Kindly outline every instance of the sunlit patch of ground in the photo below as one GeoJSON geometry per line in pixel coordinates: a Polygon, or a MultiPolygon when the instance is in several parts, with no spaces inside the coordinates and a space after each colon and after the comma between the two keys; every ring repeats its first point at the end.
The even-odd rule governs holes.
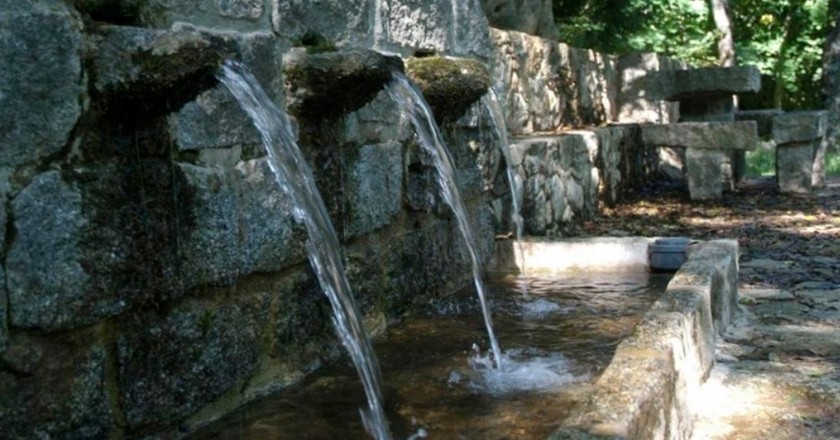
{"type": "Polygon", "coordinates": [[[741,362],[733,365],[717,365],[702,390],[702,396],[696,407],[698,415],[693,440],[782,439],[800,440],[835,439],[840,438],[840,428],[836,419],[840,406],[831,390],[821,389],[816,376],[837,376],[837,365],[823,362],[741,362]],[[813,379],[809,383],[801,378],[813,379]]]}

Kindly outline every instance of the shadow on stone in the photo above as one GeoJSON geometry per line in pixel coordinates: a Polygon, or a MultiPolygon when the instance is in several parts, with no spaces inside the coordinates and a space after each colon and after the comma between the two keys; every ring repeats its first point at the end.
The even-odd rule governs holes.
{"type": "Polygon", "coordinates": [[[313,53],[300,47],[292,51],[284,58],[284,66],[287,108],[290,114],[306,119],[329,118],[356,110],[371,101],[382,88],[391,78],[393,71],[404,71],[400,58],[383,55],[371,50],[348,50],[313,53]]]}

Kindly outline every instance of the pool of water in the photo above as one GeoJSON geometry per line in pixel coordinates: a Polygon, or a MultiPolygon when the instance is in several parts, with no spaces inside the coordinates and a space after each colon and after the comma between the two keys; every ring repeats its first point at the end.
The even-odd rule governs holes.
{"type": "MultiPolygon", "coordinates": [[[[619,342],[630,334],[650,305],[665,290],[670,274],[594,274],[585,276],[532,277],[526,280],[511,277],[488,280],[494,326],[504,355],[502,369],[491,368],[492,356],[488,353],[487,338],[474,289],[467,289],[447,298],[430,300],[423,310],[389,329],[386,337],[375,344],[385,383],[385,406],[395,439],[406,439],[420,431],[432,439],[542,439],[552,432],[576,403],[586,397],[592,383],[607,366],[619,342]]],[[[245,406],[193,435],[193,439],[368,439],[359,416],[359,407],[364,405],[364,391],[349,360],[323,368],[296,387],[245,406]]]]}

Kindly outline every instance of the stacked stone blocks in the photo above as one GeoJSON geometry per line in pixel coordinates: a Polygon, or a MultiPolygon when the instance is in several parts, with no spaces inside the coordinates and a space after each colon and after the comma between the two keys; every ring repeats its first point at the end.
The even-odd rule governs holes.
{"type": "Polygon", "coordinates": [[[802,111],[784,113],[773,118],[772,131],[773,138],[776,144],[776,176],[779,190],[784,193],[809,193],[813,187],[823,185],[825,177],[824,172],[825,148],[824,138],[826,133],[828,115],[827,111],[802,111]]]}
{"type": "MultiPolygon", "coordinates": [[[[646,83],[652,95],[660,99],[679,102],[680,122],[715,122],[732,123],[735,119],[733,94],[756,92],[760,89],[760,73],[754,65],[724,68],[713,67],[650,73],[646,83]]],[[[702,140],[689,146],[685,142],[674,144],[658,144],[665,147],[686,146],[685,158],[689,189],[692,199],[698,200],[720,198],[724,187],[728,190],[733,190],[735,184],[742,176],[745,169],[744,151],[755,148],[756,131],[755,126],[743,135],[749,138],[748,144],[740,143],[742,135],[731,141],[723,135],[710,144],[702,140]],[[719,188],[717,180],[721,181],[719,188]]]]}

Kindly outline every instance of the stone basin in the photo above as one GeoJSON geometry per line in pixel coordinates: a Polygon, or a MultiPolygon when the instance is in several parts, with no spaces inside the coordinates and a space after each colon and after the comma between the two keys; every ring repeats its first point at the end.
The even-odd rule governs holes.
{"type": "MultiPolygon", "coordinates": [[[[676,273],[661,297],[655,302],[631,335],[618,345],[612,361],[597,381],[591,394],[565,418],[550,439],[600,439],[604,438],[655,439],[682,439],[691,437],[695,410],[693,406],[698,401],[700,386],[707,378],[713,365],[716,337],[729,325],[737,300],[738,246],[734,240],[714,240],[689,244],[686,250],[687,260],[676,273]]],[[[657,238],[630,237],[610,238],[572,239],[556,241],[526,241],[522,243],[522,255],[517,255],[511,242],[498,242],[494,271],[524,270],[528,273],[555,272],[610,272],[650,270],[647,256],[648,248],[657,238]]]]}

